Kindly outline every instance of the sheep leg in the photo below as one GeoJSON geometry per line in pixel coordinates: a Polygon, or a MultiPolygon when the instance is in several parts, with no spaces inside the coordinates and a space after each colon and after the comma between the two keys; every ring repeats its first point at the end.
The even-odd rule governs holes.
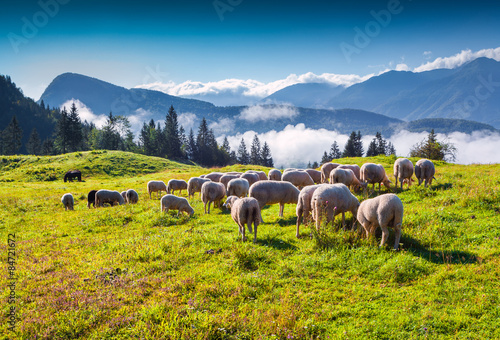
{"type": "Polygon", "coordinates": [[[346,230],[345,223],[345,212],[342,212],[342,226],[344,231],[346,230]]]}
{"type": "Polygon", "coordinates": [[[247,239],[245,235],[245,227],[242,223],[240,226],[240,230],[242,235],[242,242],[246,241],[247,239]]]}
{"type": "Polygon", "coordinates": [[[399,223],[394,227],[395,231],[395,240],[394,249],[397,250],[399,245],[401,234],[401,224],[399,223]]]}
{"type": "MultiPolygon", "coordinates": [[[[301,222],[302,216],[302,211],[300,210],[297,217],[296,230],[296,237],[299,238],[299,227],[301,222]]],[[[304,219],[305,221],[305,216],[304,219]]]]}
{"type": "Polygon", "coordinates": [[[257,239],[257,225],[254,221],[254,238],[253,243],[256,243],[257,239]]]}
{"type": "MultiPolygon", "coordinates": [[[[208,203],[208,214],[210,214],[210,207],[212,202],[210,200],[208,203]]],[[[214,205],[215,207],[215,202],[214,205]]]]}
{"type": "Polygon", "coordinates": [[[384,247],[383,246],[386,242],[388,238],[389,234],[389,232],[387,226],[383,225],[385,226],[381,226],[382,232],[382,239],[380,245],[380,247],[384,247]]]}
{"type": "Polygon", "coordinates": [[[206,215],[207,212],[207,204],[205,201],[204,206],[204,211],[206,215]]]}
{"type": "Polygon", "coordinates": [[[283,217],[284,205],[285,204],[280,203],[280,208],[279,217],[283,217]]]}

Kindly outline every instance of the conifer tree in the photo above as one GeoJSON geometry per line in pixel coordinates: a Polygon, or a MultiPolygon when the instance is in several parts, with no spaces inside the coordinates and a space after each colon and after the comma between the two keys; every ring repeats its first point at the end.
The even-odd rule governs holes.
{"type": "Polygon", "coordinates": [[[197,146],[196,141],[194,137],[194,133],[191,127],[190,132],[188,138],[187,148],[186,150],[188,159],[194,161],[197,153],[197,146]]]}
{"type": "Polygon", "coordinates": [[[312,168],[315,169],[319,168],[319,165],[317,161],[314,161],[312,165],[312,168]]]}
{"type": "Polygon", "coordinates": [[[261,157],[262,161],[261,165],[268,167],[274,167],[274,164],[273,159],[271,155],[271,151],[266,141],[265,141],[263,146],[262,149],[261,157]]]}
{"type": "Polygon", "coordinates": [[[364,150],[362,142],[362,137],[360,131],[358,131],[355,141],[355,157],[362,157],[364,153],[364,150]]]}
{"type": "MultiPolygon", "coordinates": [[[[348,140],[346,144],[343,152],[342,157],[356,157],[356,146],[357,136],[355,131],[352,131],[348,140]]],[[[324,163],[323,160],[322,163],[324,163]]]]}
{"type": "Polygon", "coordinates": [[[260,142],[258,138],[257,134],[255,134],[251,145],[250,154],[250,158],[249,163],[252,164],[256,165],[260,165],[262,164],[261,155],[261,151],[260,142]]]}
{"type": "Polygon", "coordinates": [[[242,138],[239,146],[237,155],[238,161],[238,163],[244,165],[249,164],[250,158],[250,157],[247,150],[246,145],[243,138],[242,138]]]}
{"type": "Polygon", "coordinates": [[[321,164],[327,163],[331,162],[331,160],[327,152],[325,151],[323,155],[321,160],[321,164]]]}
{"type": "Polygon", "coordinates": [[[376,155],[385,155],[387,150],[387,143],[383,138],[380,132],[377,132],[375,137],[377,141],[376,144],[377,148],[376,153],[377,151],[376,155]]]}
{"type": "Polygon", "coordinates": [[[162,130],[160,123],[161,122],[157,122],[157,125],[155,129],[156,141],[155,156],[160,157],[172,158],[168,156],[168,148],[169,146],[167,140],[166,131],[166,127],[162,130]]]}
{"type": "Polygon", "coordinates": [[[394,146],[390,141],[387,146],[386,153],[387,156],[394,155],[396,155],[396,151],[394,146]]]}
{"type": "Polygon", "coordinates": [[[82,124],[78,112],[78,110],[74,102],[73,102],[67,117],[68,121],[67,120],[68,126],[68,151],[74,152],[81,149],[82,139],[83,135],[82,130],[82,124]]]}
{"type": "Polygon", "coordinates": [[[410,157],[417,157],[426,158],[434,160],[447,160],[454,161],[457,149],[452,143],[448,143],[444,141],[437,141],[437,136],[433,129],[432,129],[426,139],[414,145],[410,151],[410,157]]]}
{"type": "Polygon", "coordinates": [[[231,151],[228,139],[227,140],[227,136],[225,136],[222,144],[222,150],[223,150],[229,154],[231,153],[231,151]]]}
{"type": "Polygon", "coordinates": [[[42,155],[54,155],[55,152],[54,147],[54,142],[52,139],[48,138],[49,139],[45,139],[42,145],[42,147],[41,151],[42,155]]]}
{"type": "Polygon", "coordinates": [[[26,145],[26,147],[28,154],[35,155],[40,155],[42,150],[42,143],[36,128],[33,128],[28,141],[26,145]]]}
{"type": "Polygon", "coordinates": [[[377,155],[377,145],[375,137],[370,143],[366,154],[366,157],[372,157],[377,155]]]}
{"type": "Polygon", "coordinates": [[[167,157],[170,158],[178,159],[182,157],[181,146],[182,145],[179,132],[178,120],[177,119],[177,114],[173,106],[171,106],[166,117],[165,124],[165,132],[167,149],[166,150],[167,157]]]}
{"type": "Polygon", "coordinates": [[[71,132],[69,120],[69,115],[64,106],[63,109],[60,113],[61,115],[57,123],[56,128],[56,136],[54,144],[57,151],[63,154],[69,152],[69,148],[71,136],[71,132]]]}
{"type": "Polygon", "coordinates": [[[2,134],[3,140],[3,150],[4,154],[9,155],[17,154],[15,153],[22,147],[22,141],[21,143],[23,132],[19,124],[15,115],[14,115],[11,120],[9,124],[3,132],[2,134]]]}
{"type": "Polygon", "coordinates": [[[334,159],[342,158],[341,157],[342,155],[340,150],[336,141],[335,140],[331,146],[329,157],[329,158],[334,159]]]}

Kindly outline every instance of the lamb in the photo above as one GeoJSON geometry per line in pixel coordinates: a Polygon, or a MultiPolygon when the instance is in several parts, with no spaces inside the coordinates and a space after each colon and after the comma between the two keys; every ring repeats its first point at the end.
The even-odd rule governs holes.
{"type": "Polygon", "coordinates": [[[125,203],[127,203],[126,192],[127,191],[123,191],[119,194],[123,197],[125,203]]]}
{"type": "Polygon", "coordinates": [[[277,181],[260,181],[251,186],[249,192],[249,196],[256,198],[259,203],[260,210],[267,204],[280,204],[279,216],[283,218],[284,205],[288,203],[297,204],[300,192],[294,185],[289,182],[277,181]]]}
{"type": "Polygon", "coordinates": [[[343,165],[339,165],[337,168],[345,169],[349,169],[353,171],[357,179],[360,180],[360,167],[356,164],[352,164],[346,165],[348,164],[341,164],[343,165]]]}
{"type": "Polygon", "coordinates": [[[250,186],[248,181],[246,179],[242,178],[238,178],[230,180],[227,186],[227,196],[229,196],[244,197],[248,195],[249,189],[250,186]]]}
{"type": "Polygon", "coordinates": [[[416,163],[415,168],[415,175],[417,178],[419,183],[417,184],[420,185],[424,180],[425,182],[425,187],[430,186],[432,183],[433,178],[434,180],[435,171],[435,167],[432,161],[431,161],[427,159],[421,159],[416,163]]]}
{"type": "Polygon", "coordinates": [[[167,186],[167,194],[175,194],[173,193],[177,190],[179,191],[179,195],[181,195],[182,189],[187,190],[187,186],[188,186],[187,182],[184,180],[180,180],[172,179],[168,181],[167,186]]]}
{"type": "Polygon", "coordinates": [[[321,182],[321,171],[320,171],[313,169],[306,169],[305,171],[308,173],[313,180],[315,184],[320,184],[321,182]]]}
{"type": "Polygon", "coordinates": [[[350,211],[355,219],[360,204],[358,200],[349,190],[344,184],[339,183],[337,184],[333,184],[323,185],[316,189],[313,194],[311,200],[311,204],[313,208],[313,217],[316,222],[316,227],[319,231],[323,214],[326,214],[327,224],[332,221],[337,214],[342,213],[342,226],[345,231],[345,212],[350,211]]]}
{"type": "Polygon", "coordinates": [[[212,173],[205,175],[204,179],[205,178],[207,178],[214,182],[219,182],[220,178],[224,175],[222,172],[212,172],[212,173]]]}
{"type": "Polygon", "coordinates": [[[294,171],[289,171],[283,174],[282,179],[282,181],[286,181],[291,183],[295,186],[300,189],[303,187],[310,185],[314,185],[314,182],[311,177],[306,171],[296,170],[294,171]]]}
{"type": "Polygon", "coordinates": [[[254,198],[250,197],[239,198],[235,196],[229,196],[226,201],[224,206],[231,209],[231,216],[233,220],[237,223],[239,227],[239,231],[242,236],[242,241],[246,241],[245,230],[245,224],[247,224],[248,229],[251,234],[252,231],[252,222],[254,226],[254,238],[253,243],[256,243],[257,239],[257,229],[258,225],[262,222],[261,212],[258,201],[254,198]]]}
{"type": "Polygon", "coordinates": [[[153,192],[157,192],[157,196],[158,198],[160,194],[161,196],[161,191],[163,191],[167,192],[167,187],[163,181],[156,181],[152,180],[147,183],[147,190],[151,200],[151,193],[153,192]]]}
{"type": "Polygon", "coordinates": [[[204,204],[205,215],[207,212],[207,202],[208,204],[208,214],[210,214],[210,206],[213,201],[215,206],[220,206],[220,202],[224,197],[226,193],[224,185],[222,183],[212,182],[204,182],[201,188],[201,199],[204,204]]]}
{"type": "Polygon", "coordinates": [[[227,186],[229,181],[233,179],[236,179],[240,177],[240,175],[230,174],[224,174],[221,178],[220,176],[219,182],[224,184],[224,185],[227,191],[227,186]]]}
{"type": "Polygon", "coordinates": [[[194,209],[190,205],[187,199],[183,197],[179,197],[172,194],[166,194],[161,199],[161,211],[163,212],[171,210],[177,210],[177,217],[182,212],[186,212],[191,217],[194,213],[194,209]]]}
{"type": "Polygon", "coordinates": [[[330,172],[334,169],[340,165],[341,164],[335,163],[324,163],[321,167],[320,169],[321,173],[321,183],[328,183],[330,172]]]}
{"type": "Polygon", "coordinates": [[[330,177],[329,179],[331,184],[342,183],[349,187],[355,191],[358,191],[362,187],[366,189],[367,186],[366,183],[361,183],[356,177],[354,173],[351,169],[346,169],[338,167],[330,172],[330,177]]]}
{"type": "Polygon", "coordinates": [[[271,169],[268,174],[269,181],[270,180],[277,181],[281,181],[281,179],[282,175],[280,170],[276,169],[271,169]]]}
{"type": "Polygon", "coordinates": [[[128,189],[126,192],[126,200],[128,204],[134,204],[138,203],[139,197],[137,192],[133,189],[128,189]]]}
{"type": "Polygon", "coordinates": [[[361,182],[365,183],[369,183],[373,184],[373,190],[375,190],[375,184],[378,183],[379,185],[379,194],[381,189],[381,182],[385,186],[392,191],[390,184],[392,183],[388,178],[382,165],[380,164],[368,163],[364,163],[361,168],[360,178],[361,182]]]}
{"type": "Polygon", "coordinates": [[[298,202],[296,208],[297,221],[296,226],[297,227],[296,232],[296,237],[299,238],[299,228],[301,223],[302,215],[305,224],[309,216],[310,211],[312,210],[311,203],[311,199],[314,192],[321,184],[317,184],[305,187],[301,190],[298,198],[298,202]]]}
{"type": "Polygon", "coordinates": [[[67,193],[62,196],[61,201],[65,208],[65,210],[74,210],[74,199],[71,193],[67,193]]]}
{"type": "Polygon", "coordinates": [[[254,173],[258,175],[259,176],[259,180],[268,180],[268,178],[264,171],[247,170],[246,173],[254,173]]]}
{"type": "Polygon", "coordinates": [[[400,158],[395,161],[394,166],[394,176],[396,181],[395,185],[396,189],[398,185],[398,178],[401,186],[401,190],[403,190],[403,183],[407,183],[409,188],[411,184],[411,180],[414,171],[413,164],[409,159],[405,158],[400,158]]]}
{"type": "Polygon", "coordinates": [[[195,177],[193,177],[188,180],[187,192],[188,190],[188,197],[189,199],[192,195],[194,198],[194,194],[197,192],[201,192],[201,188],[204,182],[210,182],[211,180],[207,178],[195,177]]]}
{"type": "Polygon", "coordinates": [[[254,173],[245,173],[241,175],[240,178],[245,179],[248,181],[250,186],[251,186],[255,183],[259,181],[260,181],[259,175],[254,173]]]}
{"type": "Polygon", "coordinates": [[[87,207],[90,208],[91,203],[95,209],[95,195],[97,191],[98,190],[91,190],[88,194],[87,200],[88,199],[87,207]]]}
{"type": "Polygon", "coordinates": [[[394,250],[398,249],[401,233],[403,214],[403,204],[397,195],[393,194],[384,194],[377,197],[363,201],[360,206],[357,213],[357,219],[364,229],[368,238],[370,234],[375,233],[377,227],[382,228],[382,239],[380,245],[381,248],[386,242],[389,235],[388,227],[392,227],[395,231],[395,237],[394,250]]]}
{"type": "Polygon", "coordinates": [[[120,192],[116,191],[104,190],[100,190],[96,192],[96,196],[95,204],[99,207],[103,207],[105,203],[109,203],[112,207],[115,203],[119,203],[117,204],[122,205],[125,203],[124,199],[120,193],[120,192]]]}

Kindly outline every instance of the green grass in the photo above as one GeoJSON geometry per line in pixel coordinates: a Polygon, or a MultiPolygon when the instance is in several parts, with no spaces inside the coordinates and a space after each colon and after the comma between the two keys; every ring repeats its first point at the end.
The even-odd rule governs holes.
{"type": "MultiPolygon", "coordinates": [[[[392,232],[386,248],[379,249],[380,235],[375,239],[359,238],[355,232],[338,229],[339,219],[317,232],[309,226],[301,226],[301,239],[295,237],[295,205],[286,205],[284,218],[279,218],[277,205],[264,208],[262,214],[265,222],[258,227],[257,244],[242,241],[228,212],[217,208],[205,216],[198,194],[190,201],[195,210],[194,217],[176,217],[174,213],[161,214],[159,201],[148,197],[145,184],[152,179],[167,181],[172,178],[187,179],[213,170],[180,164],[157,158],[110,151],[99,153],[79,153],[50,157],[13,156],[0,158],[0,250],[7,257],[7,235],[15,232],[17,256],[16,272],[19,276],[16,306],[19,320],[14,334],[7,329],[8,304],[2,304],[3,320],[0,327],[1,339],[230,339],[410,339],[500,339],[500,299],[498,294],[500,274],[500,165],[458,165],[436,162],[436,181],[431,189],[416,186],[399,193],[405,208],[401,251],[391,251],[392,232]],[[134,188],[141,196],[138,204],[87,210],[86,195],[89,190],[101,188],[120,190],[134,188]],[[82,169],[84,182],[63,183],[62,175],[71,168],[82,169]],[[70,191],[76,199],[75,211],[64,211],[59,197],[70,191]],[[46,180],[33,174],[49,168],[53,169],[56,180],[46,180]]],[[[392,181],[392,157],[342,159],[338,162],[361,164],[368,161],[383,164],[392,181]]],[[[0,278],[2,301],[7,301],[7,265],[0,278]]],[[[257,167],[230,166],[221,171],[261,169],[257,167]]]]}

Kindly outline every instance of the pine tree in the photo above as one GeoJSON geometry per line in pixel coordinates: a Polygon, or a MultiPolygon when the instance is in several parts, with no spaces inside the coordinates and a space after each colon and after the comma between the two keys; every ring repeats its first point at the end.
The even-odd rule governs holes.
{"type": "Polygon", "coordinates": [[[162,130],[160,123],[161,122],[157,122],[157,125],[155,129],[156,135],[156,149],[155,156],[160,157],[164,157],[169,158],[168,153],[168,145],[166,133],[166,128],[162,130]]]}
{"type": "Polygon", "coordinates": [[[410,151],[410,157],[418,157],[431,159],[436,160],[447,160],[454,161],[457,149],[452,143],[448,143],[444,141],[437,141],[437,136],[432,129],[427,138],[421,142],[414,145],[410,151]]]}
{"type": "Polygon", "coordinates": [[[262,149],[261,157],[262,161],[261,165],[268,167],[274,167],[274,163],[271,155],[271,151],[267,142],[264,142],[262,149]]]}
{"type": "Polygon", "coordinates": [[[55,152],[54,147],[54,142],[52,139],[48,138],[49,139],[44,140],[41,150],[42,155],[54,155],[55,152]]]}
{"type": "Polygon", "coordinates": [[[42,143],[36,128],[33,128],[28,141],[26,145],[26,147],[28,154],[35,155],[40,155],[42,150],[42,143]]]}
{"type": "Polygon", "coordinates": [[[372,157],[377,155],[377,145],[375,137],[370,143],[366,154],[366,157],[372,157]]]}
{"type": "Polygon", "coordinates": [[[60,153],[64,153],[69,152],[69,148],[71,136],[71,133],[69,119],[69,115],[64,106],[62,112],[61,110],[61,115],[57,123],[56,128],[56,137],[54,142],[56,150],[60,153]]]}
{"type": "Polygon", "coordinates": [[[208,166],[212,165],[214,161],[211,148],[210,133],[206,119],[203,117],[198,130],[198,134],[196,140],[196,153],[195,158],[198,163],[208,166]]]}
{"type": "Polygon", "coordinates": [[[338,145],[336,141],[335,140],[331,146],[329,157],[332,159],[336,159],[341,158],[342,155],[338,145]]]}
{"type": "Polygon", "coordinates": [[[323,155],[321,160],[321,164],[327,163],[331,162],[331,159],[326,151],[325,151],[323,155]]]}
{"type": "Polygon", "coordinates": [[[12,155],[17,153],[17,151],[21,148],[22,144],[22,138],[23,132],[19,124],[15,115],[14,115],[11,120],[9,124],[3,132],[2,134],[3,142],[3,148],[4,154],[8,155],[12,155]]]}
{"type": "Polygon", "coordinates": [[[222,144],[222,149],[225,151],[229,154],[231,153],[231,151],[228,139],[227,140],[227,136],[225,136],[222,144]]]}
{"type": "Polygon", "coordinates": [[[355,141],[355,157],[362,157],[364,153],[364,150],[362,142],[362,137],[360,131],[358,131],[355,141]]]}
{"type": "Polygon", "coordinates": [[[144,122],[140,132],[139,135],[139,142],[142,149],[142,152],[146,155],[152,155],[153,148],[152,143],[150,136],[150,126],[144,122]]]}
{"type": "Polygon", "coordinates": [[[239,146],[237,155],[238,159],[238,163],[244,165],[249,164],[250,158],[250,157],[247,150],[246,145],[243,138],[242,138],[239,146]]]}
{"type": "Polygon", "coordinates": [[[319,165],[317,161],[314,161],[312,165],[312,168],[315,169],[319,168],[319,165]]]}
{"type": "Polygon", "coordinates": [[[258,138],[257,134],[255,134],[251,145],[250,154],[250,164],[258,165],[262,165],[260,145],[260,142],[258,138]]]}
{"type": "Polygon", "coordinates": [[[307,168],[310,169],[312,168],[311,162],[309,161],[308,160],[307,168]]]}
{"type": "Polygon", "coordinates": [[[183,159],[187,159],[186,152],[188,141],[183,126],[180,126],[179,129],[179,136],[181,144],[181,149],[182,157],[183,159]]]}
{"type": "MultiPolygon", "coordinates": [[[[352,131],[352,132],[346,144],[343,152],[342,157],[356,157],[356,146],[357,136],[355,131],[352,131]]],[[[323,160],[322,163],[324,163],[323,160]]]]}
{"type": "Polygon", "coordinates": [[[187,155],[188,159],[194,161],[195,157],[195,156],[197,153],[197,146],[196,142],[192,128],[191,127],[188,139],[187,147],[186,152],[187,150],[187,155]]]}
{"type": "Polygon", "coordinates": [[[81,149],[82,139],[83,135],[82,130],[82,124],[78,112],[78,110],[74,102],[73,102],[68,115],[68,131],[69,129],[68,138],[68,151],[72,152],[77,151],[81,149]]]}
{"type": "Polygon", "coordinates": [[[377,148],[376,153],[376,155],[385,155],[387,150],[387,143],[383,138],[380,132],[377,132],[375,138],[377,142],[376,143],[377,148]]]}
{"type": "Polygon", "coordinates": [[[387,156],[396,155],[396,151],[394,146],[390,141],[387,146],[386,153],[387,156]]]}
{"type": "Polygon", "coordinates": [[[165,131],[167,150],[167,157],[169,158],[178,159],[182,157],[181,146],[182,145],[179,132],[178,120],[177,119],[177,114],[173,106],[171,106],[166,117],[165,124],[165,131]]]}

